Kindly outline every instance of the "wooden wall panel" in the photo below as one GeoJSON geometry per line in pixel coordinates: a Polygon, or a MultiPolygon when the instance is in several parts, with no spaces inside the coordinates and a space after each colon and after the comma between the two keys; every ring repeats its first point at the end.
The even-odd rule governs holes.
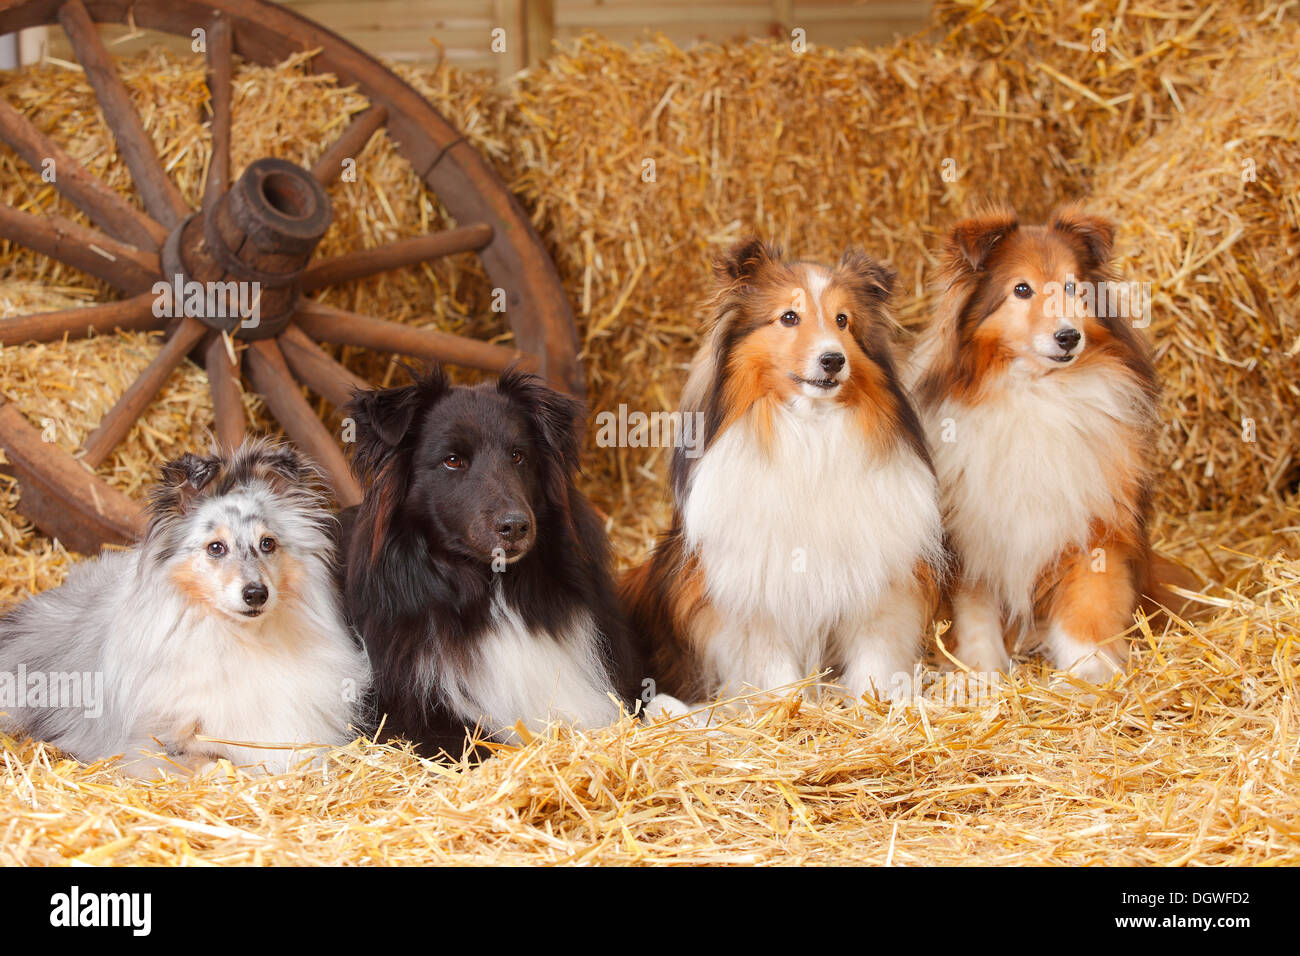
{"type": "MultiPolygon", "coordinates": [[[[809,43],[841,46],[855,43],[882,44],[923,27],[928,13],[929,0],[279,0],[285,5],[333,30],[372,53],[397,61],[429,62],[439,59],[460,68],[492,70],[505,77],[544,56],[551,38],[564,42],[591,30],[622,43],[636,43],[661,32],[681,47],[702,41],[733,41],[751,37],[789,37],[792,27],[804,28],[809,43]],[[492,51],[493,29],[505,28],[506,52],[492,51]]],[[[128,36],[124,28],[109,27],[104,32],[113,52],[130,53],[159,40],[155,35],[128,36]]],[[[59,29],[50,33],[50,54],[68,59],[71,50],[59,29]]],[[[187,39],[171,38],[163,42],[177,51],[190,49],[187,39]]]]}

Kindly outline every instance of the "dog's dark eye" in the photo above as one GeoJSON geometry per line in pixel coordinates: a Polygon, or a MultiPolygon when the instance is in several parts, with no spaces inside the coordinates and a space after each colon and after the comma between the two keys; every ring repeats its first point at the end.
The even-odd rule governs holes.
{"type": "Polygon", "coordinates": [[[1019,298],[1026,299],[1032,296],[1033,292],[1030,286],[1027,283],[1021,282],[1014,287],[1014,294],[1019,298]]]}
{"type": "Polygon", "coordinates": [[[837,326],[841,329],[847,328],[848,320],[848,315],[841,313],[836,316],[837,326]]]}
{"type": "Polygon", "coordinates": [[[213,541],[207,545],[206,549],[208,554],[214,557],[219,557],[224,556],[227,552],[226,546],[220,541],[213,541]]]}
{"type": "Polygon", "coordinates": [[[469,466],[467,460],[460,456],[456,455],[448,455],[443,460],[443,466],[450,470],[460,470],[469,466]]]}
{"type": "Polygon", "coordinates": [[[780,316],[780,320],[783,325],[790,327],[797,325],[799,322],[799,316],[794,310],[788,310],[780,316]]]}
{"type": "Polygon", "coordinates": [[[1076,291],[1076,284],[1073,282],[1066,282],[1064,285],[1064,293],[1068,296],[1074,296],[1076,291]]]}
{"type": "Polygon", "coordinates": [[[513,464],[518,465],[522,464],[524,460],[524,457],[522,453],[516,450],[511,453],[511,460],[513,464]]]}
{"type": "Polygon", "coordinates": [[[277,543],[275,539],[269,536],[264,536],[259,543],[259,547],[262,552],[268,554],[273,553],[277,548],[277,543]]]}

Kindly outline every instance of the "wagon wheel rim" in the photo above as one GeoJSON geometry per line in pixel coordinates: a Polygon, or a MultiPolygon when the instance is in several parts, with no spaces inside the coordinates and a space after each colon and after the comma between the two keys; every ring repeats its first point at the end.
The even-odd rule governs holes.
{"type": "Polygon", "coordinates": [[[162,348],[84,441],[77,459],[41,438],[21,414],[0,396],[0,442],[22,487],[20,509],[42,530],[87,553],[107,542],[129,543],[144,524],[139,504],[94,475],[189,353],[201,355],[213,401],[215,437],[226,446],[242,440],[246,424],[238,383],[243,376],[290,438],[320,463],[340,505],[356,504],[362,495],[338,444],[302,394],[300,384],[337,407],[364,381],[323,351],[321,343],[350,346],[498,372],[514,363],[538,371],[560,388],[582,392],[576,328],[557,273],[521,206],[478,152],[419,94],[381,64],[332,32],[264,0],[30,0],[0,0],[0,32],[61,23],[86,74],[144,207],[143,212],[104,185],[0,96],[0,137],[34,168],[52,156],[60,171],[55,187],[92,222],[88,227],[57,216],[34,216],[0,204],[0,236],[106,281],[125,296],[120,301],[0,320],[0,345],[71,338],[117,329],[168,332],[162,348]],[[212,158],[199,209],[190,208],[161,164],[95,24],[124,23],[182,36],[204,26],[211,108],[212,158]],[[341,85],[355,85],[370,101],[307,170],[281,160],[257,160],[232,184],[229,159],[234,55],[265,66],[311,49],[310,70],[334,74],[341,85]],[[336,309],[306,297],[310,292],[464,251],[476,253],[493,288],[505,291],[505,313],[518,349],[336,309]],[[314,246],[330,223],[326,189],[380,129],[386,127],[393,145],[457,223],[457,227],[339,257],[312,260],[314,246]],[[211,279],[214,268],[291,292],[267,326],[235,333],[248,345],[240,355],[230,347],[230,321],[210,316],[156,317],[154,283],[211,279]],[[307,253],[277,274],[241,257],[250,231],[277,227],[307,253]],[[324,225],[313,240],[299,220],[318,217],[324,196],[324,225]],[[251,225],[229,211],[243,200],[243,214],[264,217],[251,225]]]}

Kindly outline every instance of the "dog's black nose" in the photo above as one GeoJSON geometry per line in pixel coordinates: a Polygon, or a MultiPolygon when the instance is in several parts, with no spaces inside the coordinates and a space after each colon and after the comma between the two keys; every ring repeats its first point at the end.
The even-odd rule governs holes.
{"type": "Polygon", "coordinates": [[[496,518],[495,529],[498,535],[506,541],[512,543],[520,540],[526,536],[530,528],[530,522],[528,516],[520,512],[511,512],[496,518]]]}
{"type": "Polygon", "coordinates": [[[265,585],[258,583],[250,583],[245,586],[242,593],[243,598],[245,602],[249,607],[256,608],[260,607],[266,603],[269,594],[268,589],[265,585]]]}
{"type": "Polygon", "coordinates": [[[844,354],[839,352],[828,352],[822,354],[819,360],[821,368],[829,375],[835,375],[844,367],[846,359],[844,354]]]}
{"type": "Polygon", "coordinates": [[[1061,348],[1067,352],[1072,350],[1080,341],[1081,335],[1079,331],[1071,327],[1067,327],[1058,330],[1054,335],[1055,340],[1061,348]]]}

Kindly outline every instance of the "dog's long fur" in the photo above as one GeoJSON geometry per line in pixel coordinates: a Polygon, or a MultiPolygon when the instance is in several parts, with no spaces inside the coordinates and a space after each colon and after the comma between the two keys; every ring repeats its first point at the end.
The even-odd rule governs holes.
{"type": "Polygon", "coordinates": [[[1044,642],[1052,663],[1097,681],[1108,676],[1127,659],[1127,645],[1114,639],[1129,626],[1141,596],[1154,590],[1148,532],[1151,474],[1148,452],[1155,434],[1158,386],[1147,346],[1128,318],[1108,314],[1109,295],[1084,296],[1111,280],[1109,263],[1114,232],[1110,222],[1069,205],[1054,213],[1046,225],[1024,225],[1005,207],[957,224],[948,237],[943,259],[942,296],[934,319],[919,340],[908,372],[929,436],[940,484],[947,536],[958,567],[952,597],[956,657],[978,670],[1007,670],[1007,641],[1044,642]],[[1076,282],[1073,296],[1059,291],[1076,282]]]}
{"type": "Polygon", "coordinates": [[[923,630],[931,617],[944,561],[936,485],[919,422],[896,377],[886,305],[895,275],[862,253],[848,252],[834,268],[782,259],[779,251],[754,239],[737,247],[719,263],[715,317],[692,366],[682,401],[682,413],[704,416],[704,451],[697,459],[677,448],[673,464],[674,514],[672,526],[647,562],[628,573],[621,595],[659,691],[694,703],[748,688],[768,690],[832,668],[834,680],[855,694],[891,694],[920,659],[923,630]],[[831,376],[822,360],[839,355],[846,364],[831,376]]]}
{"type": "Polygon", "coordinates": [[[425,753],[461,756],[469,730],[511,741],[517,722],[535,730],[554,717],[589,726],[611,723],[633,699],[636,676],[631,646],[614,593],[607,544],[600,519],[574,485],[584,418],[583,404],[549,388],[534,376],[510,370],[496,384],[453,388],[436,368],[404,387],[357,392],[347,411],[358,426],[352,466],[366,487],[364,500],[350,520],[345,577],[347,609],[375,665],[378,703],[388,733],[414,741],[425,753]],[[499,538],[500,521],[518,515],[530,529],[515,541],[499,538]]]}
{"type": "Polygon", "coordinates": [[[22,730],[87,762],[125,753],[123,769],[145,776],[168,764],[194,768],[219,757],[280,773],[305,754],[282,747],[344,744],[369,680],[365,652],[346,630],[331,576],[330,516],[323,508],[315,470],[290,449],[257,440],[229,454],[188,455],[164,465],[151,501],[151,519],[141,544],[135,550],[104,553],[75,567],[61,587],[31,597],[0,618],[0,673],[102,674],[102,715],[88,717],[84,706],[33,706],[14,708],[3,721],[10,732],[22,730]],[[157,760],[140,754],[162,750],[169,759],[157,760]],[[240,743],[281,745],[266,750],[240,743]]]}

